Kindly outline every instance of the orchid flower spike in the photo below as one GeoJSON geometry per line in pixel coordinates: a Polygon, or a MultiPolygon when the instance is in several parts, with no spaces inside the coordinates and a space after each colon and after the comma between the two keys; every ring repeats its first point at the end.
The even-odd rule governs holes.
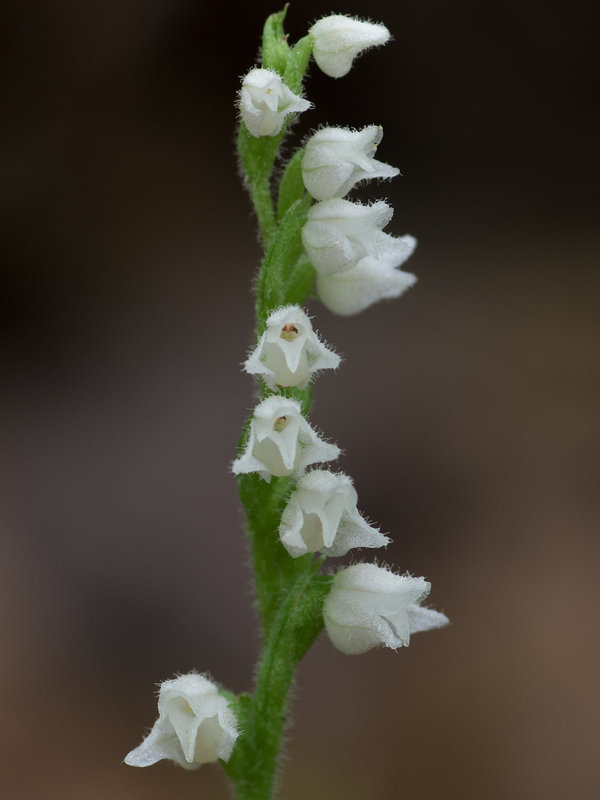
{"type": "Polygon", "coordinates": [[[229,707],[227,699],[219,693],[217,686],[205,677],[196,673],[190,673],[162,683],[159,692],[158,706],[159,716],[150,732],[139,746],[130,752],[125,758],[125,763],[132,766],[143,767],[149,766],[163,759],[170,759],[186,769],[196,769],[203,764],[221,759],[228,761],[239,733],[235,715],[229,707]]]}
{"type": "Polygon", "coordinates": [[[319,20],[311,27],[310,32],[314,38],[313,54],[316,62],[320,69],[327,75],[334,78],[342,77],[348,73],[352,66],[354,58],[363,51],[371,47],[382,45],[388,42],[391,36],[389,31],[384,25],[367,22],[343,15],[332,15],[319,20]]]}
{"type": "Polygon", "coordinates": [[[322,369],[335,369],[339,366],[340,358],[320,341],[313,329],[309,318],[298,305],[290,305],[274,310],[267,319],[266,328],[259,341],[257,346],[244,364],[244,368],[249,374],[260,375],[273,391],[277,386],[305,388],[314,374],[322,369]]]}
{"type": "Polygon", "coordinates": [[[322,275],[330,275],[354,268],[363,257],[370,256],[397,259],[404,256],[406,252],[406,242],[383,232],[382,228],[392,219],[393,209],[382,200],[370,205],[364,205],[337,198],[321,201],[310,208],[307,220],[302,230],[302,241],[309,257],[317,272],[322,275]]]}
{"type": "Polygon", "coordinates": [[[279,535],[284,546],[293,558],[309,553],[320,552],[329,556],[344,556],[351,548],[366,547],[374,548],[388,545],[390,539],[367,523],[357,510],[357,494],[350,477],[344,474],[335,474],[325,470],[313,470],[302,477],[282,514],[279,535]]]}
{"type": "Polygon", "coordinates": [[[327,127],[316,132],[307,142],[302,162],[302,174],[305,187],[312,197],[319,200],[345,196],[358,181],[376,178],[388,179],[399,175],[399,170],[373,158],[376,150],[383,136],[382,126],[372,125],[356,132],[346,128],[327,127]]]}
{"type": "Polygon", "coordinates": [[[353,269],[326,276],[317,274],[316,285],[318,297],[331,312],[343,316],[354,315],[366,309],[378,301],[397,298],[417,282],[416,275],[396,269],[413,253],[417,241],[411,236],[406,236],[396,240],[404,245],[404,254],[400,253],[394,258],[377,258],[368,256],[359,261],[353,269]]]}
{"type": "Polygon", "coordinates": [[[293,93],[286,85],[278,74],[271,70],[253,67],[243,79],[238,100],[241,117],[251,135],[255,137],[268,136],[275,136],[280,132],[286,116],[291,113],[298,113],[306,110],[311,106],[310,102],[293,93]]]}
{"type": "Polygon", "coordinates": [[[258,472],[263,479],[270,483],[271,476],[287,476],[300,477],[310,464],[335,460],[341,452],[338,447],[321,439],[304,418],[301,413],[300,404],[294,400],[274,395],[260,402],[256,407],[251,421],[248,441],[244,454],[233,462],[232,471],[236,474],[258,472]]]}
{"type": "Polygon", "coordinates": [[[335,576],[331,590],[325,601],[323,610],[325,626],[330,639],[336,648],[346,654],[360,654],[380,645],[394,649],[408,645],[412,633],[443,627],[450,622],[444,614],[420,606],[420,602],[430,593],[430,583],[421,578],[399,575],[371,563],[360,563],[339,571],[335,576]]]}

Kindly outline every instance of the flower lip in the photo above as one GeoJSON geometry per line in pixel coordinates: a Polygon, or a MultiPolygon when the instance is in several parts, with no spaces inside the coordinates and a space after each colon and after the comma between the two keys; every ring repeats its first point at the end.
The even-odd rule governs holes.
{"type": "Polygon", "coordinates": [[[301,234],[304,247],[318,275],[327,276],[353,269],[366,256],[393,259],[404,253],[406,246],[401,240],[382,231],[392,218],[393,210],[386,202],[378,201],[370,205],[365,205],[338,198],[332,198],[318,203],[311,207],[301,234]]]}
{"type": "Polygon", "coordinates": [[[228,761],[239,734],[235,715],[229,707],[227,699],[220,694],[217,686],[204,676],[196,673],[190,673],[161,683],[158,704],[159,716],[150,732],[140,745],[126,756],[125,763],[138,767],[148,766],[162,759],[170,759],[187,769],[196,769],[204,763],[221,759],[228,761]]]}
{"type": "Polygon", "coordinates": [[[416,275],[396,269],[413,253],[417,241],[411,236],[405,236],[397,239],[399,247],[395,258],[385,257],[376,258],[368,256],[361,259],[353,269],[330,275],[317,275],[316,285],[318,297],[331,312],[344,316],[354,315],[365,310],[378,301],[397,298],[417,282],[416,275]]]}
{"type": "Polygon", "coordinates": [[[291,113],[300,113],[311,107],[310,102],[293,93],[282,80],[280,75],[272,70],[261,68],[252,68],[242,80],[242,86],[238,94],[238,103],[241,117],[251,135],[255,137],[268,136],[275,136],[280,132],[287,115],[291,113]]]}
{"type": "Polygon", "coordinates": [[[345,654],[360,654],[380,645],[395,649],[409,644],[411,634],[445,626],[449,621],[445,615],[431,609],[423,608],[420,604],[430,591],[430,584],[422,578],[415,578],[408,575],[398,575],[374,564],[360,563],[336,572],[331,590],[325,601],[323,612],[326,630],[334,646],[345,654]]]}
{"type": "Polygon", "coordinates": [[[248,440],[243,454],[233,462],[232,469],[235,475],[256,472],[269,483],[272,476],[281,477],[290,476],[299,478],[310,464],[332,460],[338,457],[340,452],[338,447],[322,440],[304,418],[301,413],[300,405],[297,401],[277,395],[272,395],[259,403],[255,409],[250,425],[248,440]]]}
{"type": "Polygon", "coordinates": [[[325,127],[317,131],[307,141],[302,162],[302,177],[307,190],[316,200],[325,200],[337,197],[343,197],[359,182],[371,179],[390,179],[399,174],[399,170],[373,158],[383,135],[382,126],[372,125],[359,130],[337,127],[325,127]]]}
{"type": "Polygon", "coordinates": [[[324,344],[314,332],[309,318],[298,305],[283,306],[272,312],[267,319],[265,332],[261,336],[258,344],[245,363],[244,368],[248,373],[260,376],[271,390],[277,387],[295,387],[304,388],[316,374],[325,369],[336,368],[340,362],[339,357],[324,344]]]}
{"type": "Polygon", "coordinates": [[[387,545],[389,539],[367,523],[357,510],[357,494],[350,477],[342,473],[335,474],[327,470],[315,469],[301,477],[282,514],[279,532],[281,541],[292,557],[296,558],[308,552],[320,552],[328,556],[343,556],[351,549],[359,547],[379,547],[387,545]]]}

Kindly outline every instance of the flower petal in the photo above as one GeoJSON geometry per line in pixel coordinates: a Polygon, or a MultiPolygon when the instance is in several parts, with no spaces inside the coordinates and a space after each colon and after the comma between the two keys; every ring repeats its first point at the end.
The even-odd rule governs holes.
{"type": "Polygon", "coordinates": [[[316,63],[323,72],[331,77],[338,78],[347,74],[352,66],[353,60],[359,53],[371,47],[385,44],[390,38],[390,33],[384,25],[366,22],[343,15],[331,15],[317,21],[310,30],[315,40],[313,52],[316,63]]]}

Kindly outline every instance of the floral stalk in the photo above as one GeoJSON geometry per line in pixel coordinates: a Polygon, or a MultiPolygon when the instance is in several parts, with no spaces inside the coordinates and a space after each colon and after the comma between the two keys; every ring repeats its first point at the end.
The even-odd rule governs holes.
{"type": "Polygon", "coordinates": [[[413,252],[416,240],[383,232],[394,211],[381,201],[365,206],[343,199],[359,181],[394,178],[399,170],[373,158],[382,137],[381,127],[371,125],[358,132],[342,128],[321,128],[293,153],[276,185],[272,177],[280,147],[296,115],[312,108],[303,95],[303,80],[311,55],[325,75],[342,78],[362,51],[390,40],[386,27],[337,14],[320,20],[292,47],[282,28],[287,8],[267,18],[263,32],[261,65],[251,69],[243,79],[237,102],[239,110],[238,159],[260,228],[265,253],[255,285],[256,343],[243,368],[258,381],[259,400],[244,428],[232,469],[237,478],[251,552],[262,645],[253,692],[235,695],[196,673],[163,682],[159,695],[159,717],[147,738],[125,758],[129,765],[146,766],[166,757],[189,769],[218,759],[231,780],[237,800],[271,800],[276,790],[282,740],[296,667],[324,628],[335,647],[345,654],[359,654],[379,645],[395,649],[409,645],[410,634],[446,625],[447,617],[420,604],[431,588],[428,582],[369,563],[359,563],[333,574],[323,571],[324,559],[344,555],[352,549],[385,547],[390,540],[358,512],[358,494],[350,477],[318,466],[337,460],[341,450],[318,433],[308,421],[314,380],[321,372],[339,367],[340,359],[318,336],[303,306],[316,288],[318,297],[332,312],[350,316],[383,299],[397,297],[417,279],[397,269],[413,252]]]}

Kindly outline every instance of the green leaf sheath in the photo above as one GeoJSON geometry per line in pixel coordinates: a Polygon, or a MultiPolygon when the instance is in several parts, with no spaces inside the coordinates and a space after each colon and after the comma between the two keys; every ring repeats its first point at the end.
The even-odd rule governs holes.
{"type": "MultiPolygon", "coordinates": [[[[322,606],[333,579],[318,573],[322,560],[309,555],[293,560],[281,543],[278,533],[281,515],[295,484],[290,477],[272,477],[269,484],[255,473],[238,476],[239,495],[246,514],[246,530],[251,546],[256,592],[256,604],[262,628],[263,646],[253,694],[243,694],[231,701],[237,713],[242,733],[225,768],[234,784],[237,800],[270,800],[274,791],[283,730],[285,726],[289,692],[297,665],[323,628],[322,606]]],[[[256,337],[263,333],[269,313],[283,305],[294,304],[303,305],[312,292],[315,272],[303,249],[301,234],[312,200],[304,188],[301,170],[302,148],[294,154],[283,173],[277,193],[277,212],[274,205],[271,178],[287,125],[274,137],[252,137],[241,122],[238,137],[238,156],[259,224],[265,255],[256,280],[256,337]]],[[[312,39],[309,34],[290,49],[283,27],[287,7],[270,16],[263,27],[262,65],[277,72],[294,93],[301,93],[303,78],[312,52],[312,39]]],[[[310,410],[312,389],[310,385],[305,389],[280,389],[276,394],[297,400],[305,416],[310,410]]],[[[248,420],[240,441],[240,451],[246,446],[250,422],[248,420]]],[[[260,382],[260,400],[275,392],[260,382]]]]}
{"type": "Polygon", "coordinates": [[[245,180],[258,220],[263,247],[267,250],[277,230],[277,224],[271,192],[271,173],[285,132],[285,128],[277,135],[273,137],[253,137],[248,131],[245,125],[241,121],[238,133],[238,154],[245,180]]]}
{"type": "Polygon", "coordinates": [[[302,83],[308,66],[314,43],[314,39],[312,35],[308,34],[297,42],[292,49],[284,77],[285,82],[294,93],[300,93],[302,89],[302,83]]]}
{"type": "Polygon", "coordinates": [[[262,59],[263,67],[269,69],[274,70],[284,77],[287,64],[290,57],[290,49],[284,31],[283,24],[288,8],[288,3],[283,10],[270,15],[267,19],[263,28],[262,49],[262,59]]]}
{"type": "Polygon", "coordinates": [[[294,154],[288,163],[284,171],[280,182],[277,203],[277,218],[280,223],[286,213],[295,201],[303,198],[305,194],[305,189],[302,174],[302,160],[304,153],[304,148],[300,148],[294,154]]]}
{"type": "Polygon", "coordinates": [[[308,293],[311,289],[314,273],[304,260],[300,261],[304,252],[301,238],[301,234],[312,200],[308,194],[301,199],[295,201],[288,209],[280,224],[258,274],[256,290],[256,310],[257,332],[259,336],[264,330],[267,318],[274,309],[291,302],[305,303],[307,296],[302,294],[302,289],[306,288],[305,273],[311,278],[308,293]],[[302,287],[298,293],[298,286],[302,287]]]}

